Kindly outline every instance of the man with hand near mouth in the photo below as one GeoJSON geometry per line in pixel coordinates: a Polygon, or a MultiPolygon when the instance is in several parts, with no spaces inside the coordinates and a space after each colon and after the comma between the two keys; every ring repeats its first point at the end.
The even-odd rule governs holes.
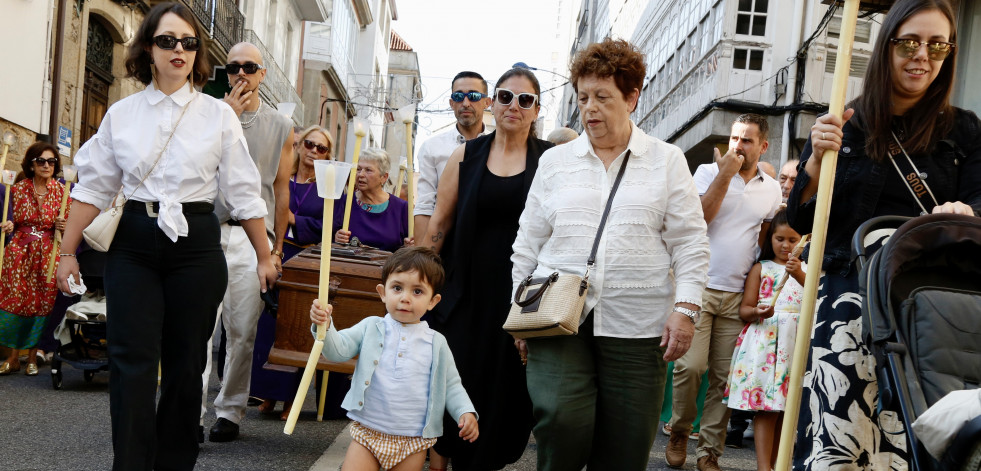
{"type": "MultiPolygon", "coordinates": [[[[260,99],[258,89],[266,74],[260,52],[255,45],[244,42],[235,45],[229,50],[226,70],[231,91],[225,95],[225,101],[237,114],[252,158],[260,173],[262,197],[268,210],[265,223],[268,241],[275,266],[281,275],[282,248],[289,218],[289,196],[288,181],[292,172],[294,135],[292,122],[260,99]]],[[[226,335],[226,356],[221,389],[215,401],[217,420],[209,432],[209,440],[213,442],[233,441],[239,434],[239,425],[245,416],[250,387],[253,350],[258,319],[264,307],[254,275],[256,259],[249,240],[238,221],[231,218],[226,205],[220,196],[215,201],[216,213],[221,223],[221,241],[228,267],[228,283],[222,305],[218,313],[226,335]]],[[[203,418],[206,411],[207,394],[211,365],[211,343],[203,378],[202,429],[199,441],[203,441],[203,418]]]]}
{"type": "Polygon", "coordinates": [[[718,460],[724,449],[729,410],[722,400],[735,343],[744,325],[738,314],[746,277],[757,256],[761,237],[765,237],[771,220],[782,202],[779,183],[760,169],[759,160],[767,149],[768,122],[764,116],[743,113],[732,125],[727,153],[721,156],[717,147],[714,163],[699,166],[693,177],[700,195],[711,251],[708,274],[709,279],[703,294],[701,314],[695,326],[695,333],[689,351],[674,363],[673,378],[671,433],[665,452],[665,460],[669,466],[679,468],[684,465],[687,455],[687,442],[697,411],[695,402],[702,375],[708,370],[709,387],[707,391],[696,452],[698,471],[719,471],[718,460]]]}
{"type": "MultiPolygon", "coordinates": [[[[467,141],[487,133],[483,124],[483,113],[491,104],[487,83],[479,73],[468,71],[462,71],[456,75],[451,83],[451,92],[449,103],[457,121],[454,127],[432,137],[421,145],[416,157],[420,174],[414,211],[415,233],[424,235],[435,208],[437,190],[439,179],[452,152],[467,141]]],[[[411,171],[408,178],[412,178],[411,171]]]]}

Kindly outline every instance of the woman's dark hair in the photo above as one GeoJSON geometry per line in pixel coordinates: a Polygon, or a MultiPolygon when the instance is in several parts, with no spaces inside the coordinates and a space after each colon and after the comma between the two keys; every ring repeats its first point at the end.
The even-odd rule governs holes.
{"type": "MultiPolygon", "coordinates": [[[[496,102],[496,89],[500,87],[502,83],[511,78],[518,76],[527,78],[531,83],[535,91],[535,95],[538,97],[537,106],[541,106],[541,91],[540,84],[536,76],[529,69],[521,67],[515,67],[502,74],[495,85],[495,93],[494,97],[496,102]]],[[[536,121],[532,122],[530,127],[529,138],[537,136],[536,127],[536,121]]]]}
{"type": "MultiPolygon", "coordinates": [[[[891,8],[884,20],[876,41],[864,81],[862,94],[851,104],[856,110],[857,125],[864,130],[866,137],[866,154],[876,162],[886,158],[892,140],[891,127],[893,120],[892,103],[893,81],[892,65],[893,53],[890,40],[895,38],[900,27],[911,17],[924,11],[937,10],[947,18],[950,24],[949,42],[956,42],[956,24],[953,10],[948,0],[899,0],[891,8]]],[[[950,102],[955,72],[957,47],[942,63],[939,74],[916,104],[904,114],[908,129],[906,140],[903,144],[909,152],[929,152],[936,143],[953,128],[953,108],[950,102]]]]}
{"type": "Polygon", "coordinates": [[[57,161],[54,167],[53,177],[56,177],[61,171],[61,160],[57,147],[47,142],[39,141],[31,145],[27,150],[24,158],[21,164],[22,174],[25,178],[34,178],[35,174],[34,169],[34,160],[38,157],[42,156],[45,151],[51,151],[57,161]]]}
{"type": "Polygon", "coordinates": [[[167,2],[158,4],[150,10],[144,19],[135,35],[133,42],[128,49],[125,65],[129,77],[135,78],[145,85],[151,83],[153,76],[151,68],[152,58],[150,51],[153,45],[153,37],[162,17],[168,13],[173,13],[188,23],[194,31],[194,35],[200,39],[200,47],[195,56],[190,78],[193,84],[200,86],[206,83],[210,75],[211,69],[208,58],[208,41],[190,9],[180,3],[167,2]]]}
{"type": "Polygon", "coordinates": [[[763,243],[758,261],[771,260],[775,259],[775,252],[772,246],[772,236],[780,226],[789,226],[786,211],[785,209],[780,209],[775,214],[771,221],[763,243]]]}
{"type": "Polygon", "coordinates": [[[574,89],[578,93],[578,80],[583,77],[594,75],[600,78],[612,77],[618,88],[625,97],[635,90],[640,90],[643,86],[643,81],[646,74],[646,67],[643,53],[636,47],[624,40],[607,37],[602,42],[590,44],[587,48],[576,53],[570,65],[570,81],[574,89]]]}

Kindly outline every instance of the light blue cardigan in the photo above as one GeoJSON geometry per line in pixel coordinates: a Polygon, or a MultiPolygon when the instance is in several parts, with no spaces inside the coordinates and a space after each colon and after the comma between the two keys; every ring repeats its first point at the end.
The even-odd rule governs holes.
{"type": "MultiPolygon", "coordinates": [[[[385,334],[384,318],[374,316],[366,318],[354,326],[338,332],[332,322],[327,332],[323,353],[327,359],[337,362],[346,361],[358,355],[351,388],[345,397],[342,406],[345,410],[352,411],[362,410],[365,391],[381,356],[385,334]]],[[[436,438],[443,435],[443,410],[447,410],[458,422],[464,413],[476,411],[462,384],[451,352],[444,336],[435,331],[433,342],[433,358],[430,376],[430,390],[423,434],[423,438],[436,438]]]]}

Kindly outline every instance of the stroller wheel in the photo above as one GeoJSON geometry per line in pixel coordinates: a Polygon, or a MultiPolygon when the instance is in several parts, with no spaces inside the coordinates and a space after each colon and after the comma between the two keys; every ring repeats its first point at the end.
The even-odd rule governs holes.
{"type": "Polygon", "coordinates": [[[971,452],[968,456],[966,464],[960,469],[963,471],[976,471],[981,470],[981,443],[974,446],[971,452]]]}
{"type": "Polygon", "coordinates": [[[56,391],[62,389],[62,382],[63,376],[62,372],[58,369],[52,368],[51,372],[52,382],[53,387],[56,391]]]}
{"type": "Polygon", "coordinates": [[[95,370],[83,370],[83,378],[85,382],[91,382],[93,379],[95,375],[95,370]]]}

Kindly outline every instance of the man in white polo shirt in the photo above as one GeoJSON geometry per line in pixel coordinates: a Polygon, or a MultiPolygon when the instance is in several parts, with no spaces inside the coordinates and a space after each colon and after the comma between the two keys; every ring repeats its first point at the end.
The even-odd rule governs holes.
{"type": "Polygon", "coordinates": [[[695,402],[702,374],[708,369],[709,386],[706,397],[696,455],[699,471],[719,471],[717,461],[723,450],[729,410],[721,401],[736,340],[744,324],[738,315],[745,279],[757,256],[761,238],[782,201],[779,183],[759,169],[759,157],[766,151],[768,126],[766,118],[755,114],[745,114],[738,117],[732,126],[727,153],[714,163],[699,166],[694,176],[708,229],[711,251],[708,283],[702,299],[701,311],[691,349],[674,364],[671,434],[665,453],[666,464],[673,467],[683,467],[687,453],[687,440],[697,413],[695,402]]]}
{"type": "Polygon", "coordinates": [[[469,140],[485,134],[483,119],[484,110],[490,105],[491,99],[488,95],[488,84],[479,73],[468,71],[462,71],[456,75],[451,83],[451,92],[449,104],[454,113],[457,122],[452,128],[434,136],[423,143],[420,147],[416,157],[420,174],[417,186],[417,196],[414,209],[415,234],[425,235],[429,221],[434,210],[439,179],[452,152],[469,140]]]}

